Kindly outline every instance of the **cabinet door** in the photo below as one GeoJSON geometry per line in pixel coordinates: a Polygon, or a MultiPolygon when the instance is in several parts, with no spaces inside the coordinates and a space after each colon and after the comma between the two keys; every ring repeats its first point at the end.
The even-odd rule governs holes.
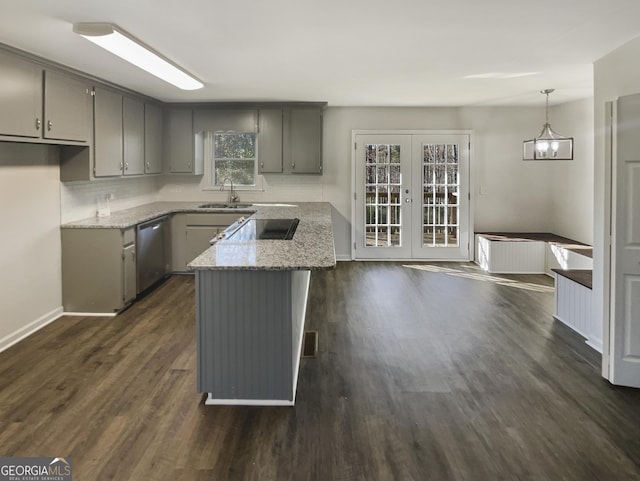
{"type": "Polygon", "coordinates": [[[40,138],[42,129],[42,68],[4,52],[0,52],[0,135],[40,138]]]}
{"type": "Polygon", "coordinates": [[[90,127],[91,99],[89,86],[86,82],[46,70],[45,74],[44,101],[44,114],[43,137],[49,139],[88,142],[90,138],[90,127]]]}
{"type": "Polygon", "coordinates": [[[144,124],[145,128],[144,157],[145,155],[145,174],[157,174],[162,172],[162,110],[159,106],[152,104],[145,104],[145,120],[144,124]]]}
{"type": "Polygon", "coordinates": [[[94,144],[94,173],[95,177],[108,176],[117,176],[122,174],[123,164],[123,102],[122,95],[96,87],[94,98],[94,129],[95,133],[94,144]]]}
{"type": "Polygon", "coordinates": [[[171,173],[194,173],[194,142],[193,119],[193,113],[191,109],[172,109],[166,111],[165,119],[166,123],[166,129],[164,138],[166,143],[164,149],[165,154],[168,156],[168,163],[171,173]]]}
{"type": "Polygon", "coordinates": [[[259,111],[258,155],[259,165],[259,174],[270,173],[283,173],[283,113],[282,109],[265,109],[259,111]]]}
{"type": "Polygon", "coordinates": [[[134,243],[123,248],[123,303],[126,303],[132,300],[136,297],[136,247],[134,243]]]}
{"type": "Polygon", "coordinates": [[[144,142],[145,138],[144,125],[145,114],[143,102],[132,98],[124,97],[122,106],[123,112],[123,158],[124,164],[123,171],[124,175],[137,175],[144,174],[145,169],[144,162],[144,142]]]}
{"type": "Polygon", "coordinates": [[[322,110],[317,108],[293,108],[284,110],[283,156],[284,171],[293,174],[322,174],[322,110]]]}
{"type": "Polygon", "coordinates": [[[187,265],[189,263],[194,259],[210,247],[210,240],[219,232],[226,228],[222,226],[187,226],[186,235],[186,246],[185,261],[187,265]]]}

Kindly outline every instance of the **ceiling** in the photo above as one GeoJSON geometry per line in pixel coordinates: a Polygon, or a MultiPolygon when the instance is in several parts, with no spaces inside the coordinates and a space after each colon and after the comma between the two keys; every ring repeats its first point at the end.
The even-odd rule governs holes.
{"type": "Polygon", "coordinates": [[[556,88],[549,101],[553,104],[592,96],[592,62],[640,34],[640,0],[385,0],[132,0],[19,0],[4,8],[0,20],[0,42],[32,53],[164,101],[326,101],[333,106],[397,106],[540,105],[545,101],[538,91],[545,88],[556,88]],[[74,22],[113,22],[204,81],[205,89],[184,92],[124,62],[72,32],[74,22]]]}

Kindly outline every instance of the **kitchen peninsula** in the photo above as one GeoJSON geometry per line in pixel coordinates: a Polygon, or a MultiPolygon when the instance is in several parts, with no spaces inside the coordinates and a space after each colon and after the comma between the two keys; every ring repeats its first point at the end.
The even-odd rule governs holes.
{"type": "Polygon", "coordinates": [[[142,256],[143,239],[136,239],[135,233],[139,226],[163,217],[170,219],[171,229],[167,229],[165,250],[174,252],[165,259],[166,272],[182,272],[187,269],[195,272],[196,283],[198,390],[208,394],[207,404],[293,405],[311,271],[335,267],[335,256],[330,203],[320,203],[223,205],[192,202],[157,202],[115,212],[106,217],[94,217],[62,225],[63,297],[65,311],[114,315],[136,300],[136,260],[142,256]],[[271,235],[246,235],[248,230],[275,220],[299,219],[293,237],[288,240],[263,239],[271,235]],[[208,241],[216,235],[211,224],[240,226],[233,234],[208,248],[208,241]],[[191,247],[183,243],[192,237],[196,241],[191,247]]]}
{"type": "MultiPolygon", "coordinates": [[[[208,394],[206,404],[275,405],[294,405],[311,270],[331,269],[336,265],[331,218],[331,208],[329,203],[301,203],[296,205],[259,205],[251,220],[299,219],[296,231],[291,240],[276,240],[234,234],[217,242],[190,263],[189,268],[195,271],[196,283],[198,391],[208,394]]],[[[245,224],[237,232],[250,227],[245,224]]]]}

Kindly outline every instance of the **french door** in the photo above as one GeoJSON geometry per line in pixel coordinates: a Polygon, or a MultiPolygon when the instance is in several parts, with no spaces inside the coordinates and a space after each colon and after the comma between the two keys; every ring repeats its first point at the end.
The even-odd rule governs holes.
{"type": "Polygon", "coordinates": [[[353,259],[426,259],[469,260],[469,135],[425,133],[371,134],[363,133],[354,135],[355,141],[353,251],[353,259]]]}

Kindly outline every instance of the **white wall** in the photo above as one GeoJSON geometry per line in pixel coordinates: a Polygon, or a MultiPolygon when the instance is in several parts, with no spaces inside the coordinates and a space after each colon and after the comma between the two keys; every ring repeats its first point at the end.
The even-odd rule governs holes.
{"type": "Polygon", "coordinates": [[[104,179],[88,182],[77,182],[61,183],[60,191],[61,195],[62,223],[66,223],[94,216],[98,213],[98,201],[104,202],[107,195],[114,198],[108,201],[111,211],[120,210],[155,201],[158,193],[158,176],[132,178],[104,179]]]}
{"type": "Polygon", "coordinates": [[[56,148],[42,145],[19,144],[0,142],[0,224],[2,228],[2,248],[0,254],[0,351],[37,328],[58,317],[62,310],[61,278],[60,211],[59,168],[58,152],[56,148]]]}
{"type": "MultiPolygon", "coordinates": [[[[327,201],[333,203],[336,252],[339,258],[350,257],[351,177],[351,132],[355,129],[409,129],[420,130],[473,129],[475,136],[473,167],[475,182],[474,194],[475,210],[475,231],[548,231],[558,228],[561,235],[579,234],[576,239],[588,242],[591,237],[583,233],[590,230],[591,217],[572,225],[576,213],[568,208],[554,212],[554,207],[565,193],[565,185],[559,191],[554,179],[563,168],[571,174],[575,168],[548,162],[525,162],[521,160],[523,140],[531,138],[539,132],[544,122],[544,106],[532,108],[511,107],[417,108],[364,108],[330,107],[325,111],[323,150],[324,167],[322,176],[265,176],[265,192],[240,192],[242,201],[327,201]],[[487,194],[479,195],[482,186],[487,194]]],[[[186,176],[164,176],[161,181],[159,195],[163,199],[186,200],[216,200],[225,198],[225,193],[201,189],[208,186],[208,174],[201,178],[193,178],[186,176]]],[[[587,175],[572,180],[575,189],[588,196],[592,183],[587,175]]],[[[582,115],[585,106],[570,106],[562,111],[569,118],[574,111],[582,115]]],[[[568,126],[563,132],[573,131],[573,126],[568,126]]]]}
{"type": "Polygon", "coordinates": [[[605,164],[605,102],[614,100],[620,96],[634,94],[640,91],[640,36],[608,54],[594,63],[594,121],[595,127],[594,160],[594,268],[593,276],[594,319],[603,318],[603,375],[608,378],[609,333],[608,298],[608,287],[605,274],[609,268],[609,261],[606,255],[608,244],[607,240],[610,217],[608,210],[607,198],[610,194],[610,165],[605,164]]]}
{"type": "Polygon", "coordinates": [[[562,135],[574,137],[574,161],[556,161],[553,166],[553,188],[551,193],[550,230],[554,233],[588,244],[593,244],[593,183],[594,161],[593,149],[594,141],[594,118],[593,99],[590,98],[558,105],[550,109],[550,121],[552,128],[562,135]]]}

